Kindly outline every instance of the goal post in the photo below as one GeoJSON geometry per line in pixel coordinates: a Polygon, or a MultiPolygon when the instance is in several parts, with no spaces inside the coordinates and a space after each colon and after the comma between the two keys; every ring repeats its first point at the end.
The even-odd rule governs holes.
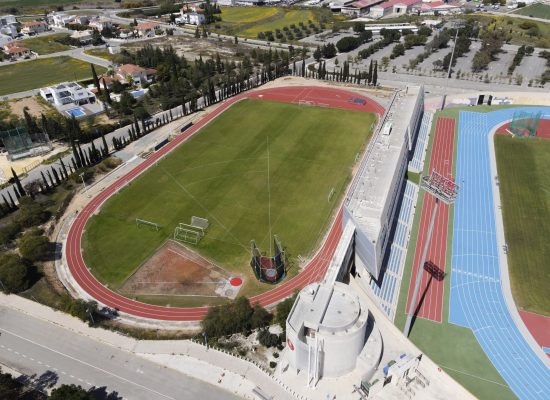
{"type": "Polygon", "coordinates": [[[197,245],[202,239],[206,235],[206,231],[209,226],[209,220],[204,218],[193,216],[191,219],[191,223],[187,224],[182,222],[178,223],[174,231],[174,240],[185,243],[197,245]]]}
{"type": "Polygon", "coordinates": [[[144,226],[149,227],[157,231],[158,231],[163,227],[157,223],[142,219],[136,218],[136,220],[135,220],[137,228],[140,228],[140,226],[144,226]]]}

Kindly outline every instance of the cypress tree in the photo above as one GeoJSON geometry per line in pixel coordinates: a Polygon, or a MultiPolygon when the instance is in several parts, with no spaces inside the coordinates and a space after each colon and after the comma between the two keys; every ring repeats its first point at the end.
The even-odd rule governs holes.
{"type": "Polygon", "coordinates": [[[55,187],[55,184],[53,179],[51,175],[49,170],[48,169],[47,174],[48,175],[50,182],[50,187],[53,188],[55,187]]]}
{"type": "Polygon", "coordinates": [[[21,195],[15,186],[14,185],[13,190],[15,195],[18,200],[20,199],[21,195]]]}
{"type": "Polygon", "coordinates": [[[12,207],[10,203],[7,200],[4,195],[5,194],[2,194],[2,198],[6,208],[9,210],[7,211],[12,211],[12,207]]]}
{"type": "Polygon", "coordinates": [[[372,82],[373,72],[373,63],[372,58],[370,61],[369,68],[367,76],[368,85],[369,84],[372,82]]]}
{"type": "Polygon", "coordinates": [[[14,181],[15,184],[20,195],[21,196],[25,196],[26,194],[25,190],[24,190],[22,185],[17,175],[13,169],[12,167],[11,169],[14,181]]]}
{"type": "Polygon", "coordinates": [[[305,60],[304,58],[302,61],[301,76],[304,77],[305,77],[306,73],[305,60]]]}
{"type": "Polygon", "coordinates": [[[60,181],[57,171],[55,170],[56,169],[52,167],[51,170],[55,180],[55,184],[57,187],[60,183],[60,181]]]}
{"type": "Polygon", "coordinates": [[[378,67],[377,62],[375,62],[373,75],[372,80],[373,87],[377,85],[378,73],[378,67]]]}
{"type": "Polygon", "coordinates": [[[79,168],[78,167],[75,161],[75,160],[74,156],[73,158],[71,158],[72,165],[75,171],[79,168]]]}
{"type": "Polygon", "coordinates": [[[76,147],[74,140],[71,137],[71,145],[73,153],[73,163],[77,162],[76,163],[75,169],[82,167],[82,162],[79,154],[76,147]]]}
{"type": "Polygon", "coordinates": [[[78,149],[78,153],[81,161],[81,165],[80,167],[88,166],[88,163],[87,163],[81,147],[80,144],[77,145],[78,149]]]}
{"type": "Polygon", "coordinates": [[[141,134],[139,124],[135,115],[134,113],[134,119],[135,131],[137,135],[137,137],[140,137],[140,132],[141,134]]]}
{"type": "Polygon", "coordinates": [[[109,89],[108,88],[105,82],[106,81],[103,81],[104,85],[105,97],[106,101],[110,106],[112,102],[112,101],[110,97],[109,89]]]}
{"type": "Polygon", "coordinates": [[[49,185],[43,172],[42,170],[40,173],[45,185],[45,189],[48,190],[49,190],[49,185]]]}
{"type": "Polygon", "coordinates": [[[108,157],[109,153],[109,150],[108,145],[106,140],[105,135],[106,134],[102,133],[103,152],[103,156],[104,158],[108,157]]]}
{"type": "Polygon", "coordinates": [[[93,78],[94,84],[97,90],[99,96],[100,93],[101,94],[100,82],[99,81],[95,68],[93,64],[90,64],[93,78]]]}
{"type": "Polygon", "coordinates": [[[9,191],[7,192],[11,203],[11,208],[12,210],[16,210],[17,208],[17,206],[12,196],[11,197],[11,193],[9,191]]]}
{"type": "Polygon", "coordinates": [[[68,178],[68,175],[66,167],[62,159],[60,159],[60,163],[64,173],[65,177],[68,178]]]}

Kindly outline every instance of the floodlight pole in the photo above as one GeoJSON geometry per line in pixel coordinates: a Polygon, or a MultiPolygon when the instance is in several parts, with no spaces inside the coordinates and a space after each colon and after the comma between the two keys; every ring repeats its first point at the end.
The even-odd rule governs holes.
{"type": "Polygon", "coordinates": [[[416,277],[412,299],[408,309],[406,322],[404,328],[403,333],[407,338],[410,333],[412,321],[416,310],[416,303],[419,291],[427,255],[428,248],[430,244],[437,212],[440,200],[447,204],[451,204],[455,201],[458,191],[458,186],[452,180],[447,178],[433,170],[430,176],[422,177],[420,183],[422,188],[426,194],[430,194],[435,198],[435,203],[430,221],[426,239],[416,277]]]}
{"type": "Polygon", "coordinates": [[[439,203],[439,200],[436,196],[435,203],[428,230],[427,237],[424,246],[423,250],[420,264],[417,272],[415,284],[413,294],[407,315],[407,318],[403,333],[407,338],[409,335],[413,316],[414,316],[416,306],[416,302],[418,295],[422,278],[423,267],[426,261],[427,254],[428,248],[430,243],[434,225],[439,203]]]}

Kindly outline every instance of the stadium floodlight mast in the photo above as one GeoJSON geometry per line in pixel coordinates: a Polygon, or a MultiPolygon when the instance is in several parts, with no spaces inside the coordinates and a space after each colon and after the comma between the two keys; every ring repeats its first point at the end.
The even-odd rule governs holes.
{"type": "Polygon", "coordinates": [[[434,196],[435,202],[422,254],[418,272],[417,273],[413,294],[407,314],[407,318],[403,332],[406,337],[409,335],[412,321],[416,307],[416,303],[422,277],[423,267],[426,261],[427,253],[433,231],[434,224],[440,200],[447,204],[453,204],[457,196],[459,187],[452,179],[447,178],[433,170],[430,176],[422,176],[420,186],[425,192],[434,196]]]}

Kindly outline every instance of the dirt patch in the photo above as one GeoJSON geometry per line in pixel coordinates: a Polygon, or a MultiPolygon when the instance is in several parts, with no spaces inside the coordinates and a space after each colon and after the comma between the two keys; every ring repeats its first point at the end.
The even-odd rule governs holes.
{"type": "Polygon", "coordinates": [[[26,106],[30,115],[37,117],[39,117],[41,113],[46,113],[50,110],[46,106],[42,104],[33,97],[27,97],[19,100],[9,102],[10,107],[11,109],[11,113],[17,115],[21,117],[23,116],[23,110],[26,106]]]}
{"type": "Polygon", "coordinates": [[[231,285],[231,281],[234,276],[187,248],[174,241],[169,240],[155,252],[153,256],[149,259],[132,275],[126,280],[120,289],[121,293],[128,296],[146,295],[163,296],[205,296],[234,298],[238,292],[239,288],[231,285]]]}

